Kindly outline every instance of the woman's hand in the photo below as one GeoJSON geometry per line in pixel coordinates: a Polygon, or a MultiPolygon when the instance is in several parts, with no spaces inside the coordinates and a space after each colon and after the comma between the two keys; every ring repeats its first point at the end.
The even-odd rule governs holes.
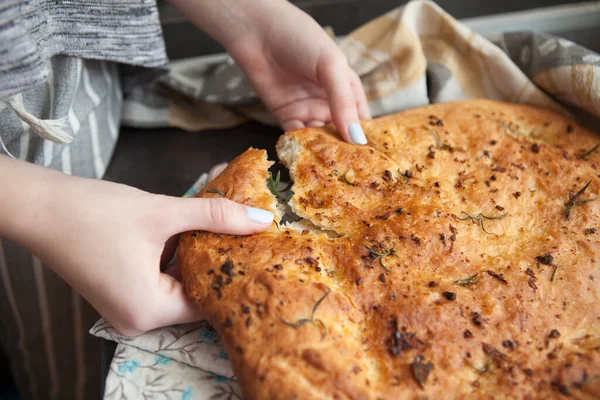
{"type": "Polygon", "coordinates": [[[85,298],[114,327],[122,334],[136,335],[157,327],[200,320],[203,315],[187,298],[182,284],[173,277],[160,272],[161,261],[171,257],[164,257],[165,243],[172,237],[189,230],[201,230],[232,234],[249,234],[269,228],[274,215],[267,211],[251,208],[223,199],[183,199],[152,194],[119,184],[73,177],[0,156],[0,169],[4,178],[0,181],[0,209],[12,211],[0,213],[0,235],[24,246],[49,266],[85,298]]]}
{"type": "Polygon", "coordinates": [[[257,16],[256,28],[253,34],[242,37],[229,44],[228,50],[245,73],[268,108],[286,131],[309,126],[320,126],[333,121],[344,139],[359,144],[366,144],[366,139],[358,119],[369,119],[370,115],[363,87],[359,78],[350,68],[344,55],[334,42],[312,18],[294,6],[286,2],[280,2],[270,13],[257,16]]]}
{"type": "Polygon", "coordinates": [[[285,130],[322,125],[333,121],[344,140],[359,144],[366,144],[366,138],[358,119],[370,119],[370,114],[361,80],[349,67],[344,55],[334,42],[312,18],[285,0],[263,0],[258,2],[245,0],[206,0],[198,2],[191,2],[184,0],[170,0],[198,25],[222,43],[245,73],[268,108],[285,130]]]}

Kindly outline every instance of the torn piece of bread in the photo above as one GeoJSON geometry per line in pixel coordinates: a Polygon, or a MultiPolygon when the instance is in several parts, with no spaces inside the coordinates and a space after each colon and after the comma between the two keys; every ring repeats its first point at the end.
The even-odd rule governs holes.
{"type": "MultiPolygon", "coordinates": [[[[356,146],[342,142],[329,127],[304,129],[287,133],[279,140],[278,155],[291,171],[294,195],[288,205],[305,220],[244,238],[194,231],[182,235],[179,257],[188,295],[202,308],[223,339],[246,399],[443,399],[498,398],[505,399],[600,398],[600,205],[599,152],[592,151],[600,141],[599,136],[562,116],[547,110],[486,100],[475,100],[429,106],[362,123],[370,145],[356,146]]],[[[211,188],[238,202],[275,210],[275,199],[266,188],[268,161],[257,149],[244,153],[199,195],[206,196],[211,188]]]]}

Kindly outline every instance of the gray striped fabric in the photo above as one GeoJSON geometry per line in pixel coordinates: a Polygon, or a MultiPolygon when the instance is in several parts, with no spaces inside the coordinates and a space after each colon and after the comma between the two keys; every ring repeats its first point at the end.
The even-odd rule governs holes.
{"type": "MultiPolygon", "coordinates": [[[[164,48],[155,0],[68,1],[56,0],[3,0],[0,4],[0,153],[8,153],[15,157],[74,175],[101,179],[110,160],[118,135],[123,97],[119,63],[148,68],[141,78],[129,68],[126,74],[127,82],[146,81],[165,69],[168,63],[164,48]],[[60,144],[44,140],[5,103],[16,95],[23,98],[23,109],[37,118],[47,120],[65,120],[65,133],[74,136],[70,144],[60,144]]],[[[23,399],[91,399],[100,397],[100,367],[99,342],[86,333],[98,317],[94,310],[76,293],[35,257],[14,243],[0,238],[0,344],[9,356],[13,373],[23,399]]],[[[23,182],[24,188],[36,182],[23,182]]]]}
{"type": "Polygon", "coordinates": [[[30,88],[45,82],[50,72],[47,68],[47,61],[55,55],[67,55],[90,59],[98,59],[145,67],[166,68],[167,59],[162,40],[162,34],[155,0],[113,0],[109,1],[97,0],[76,1],[34,0],[3,0],[0,5],[0,99],[22,92],[26,88],[30,88]]]}
{"type": "Polygon", "coordinates": [[[73,142],[69,144],[58,144],[40,138],[31,127],[21,120],[11,108],[4,108],[0,113],[0,137],[9,153],[18,158],[66,172],[78,176],[101,178],[109,161],[117,138],[122,100],[122,95],[117,65],[102,61],[88,60],[64,56],[56,56],[48,62],[49,79],[47,83],[39,85],[22,93],[25,109],[40,118],[47,119],[57,119],[66,118],[68,124],[65,131],[74,137],[73,142]]]}

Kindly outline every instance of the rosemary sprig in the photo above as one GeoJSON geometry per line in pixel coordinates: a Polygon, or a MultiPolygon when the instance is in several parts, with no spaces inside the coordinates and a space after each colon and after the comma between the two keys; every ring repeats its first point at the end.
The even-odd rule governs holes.
{"type": "Polygon", "coordinates": [[[582,200],[578,200],[579,198],[585,191],[588,188],[592,181],[590,180],[585,186],[569,199],[569,201],[564,204],[566,208],[566,216],[568,221],[570,218],[573,207],[585,204],[589,202],[596,201],[598,197],[587,199],[582,200]]]}
{"type": "Polygon", "coordinates": [[[485,228],[484,224],[484,220],[493,220],[502,219],[509,215],[508,214],[508,213],[498,216],[487,216],[481,213],[477,214],[478,215],[473,216],[463,211],[461,213],[467,215],[464,217],[459,217],[458,219],[462,221],[471,219],[473,222],[477,222],[478,224],[481,228],[486,234],[493,234],[492,232],[488,232],[485,228]]]}
{"type": "Polygon", "coordinates": [[[585,159],[585,158],[593,153],[598,150],[599,147],[600,149],[600,143],[591,149],[587,151],[586,151],[578,156],[579,159],[585,159]]]}
{"type": "Polygon", "coordinates": [[[209,189],[205,192],[210,193],[217,194],[223,197],[225,197],[226,194],[220,190],[216,188],[213,188],[209,189]]]}
{"type": "Polygon", "coordinates": [[[283,204],[287,204],[291,198],[292,198],[293,194],[288,197],[287,199],[282,196],[281,193],[286,191],[289,187],[289,186],[280,191],[279,192],[278,188],[280,181],[280,171],[278,171],[274,180],[271,172],[269,172],[269,176],[268,187],[272,194],[276,197],[278,201],[282,202],[283,204]]]}
{"type": "Polygon", "coordinates": [[[370,251],[371,254],[375,255],[374,261],[375,261],[379,260],[382,267],[386,272],[392,272],[390,268],[387,267],[384,263],[383,259],[388,256],[393,256],[398,257],[397,253],[395,250],[395,244],[393,243],[391,248],[390,249],[386,249],[378,250],[372,247],[370,247],[366,245],[364,245],[366,249],[370,251]]]}
{"type": "Polygon", "coordinates": [[[302,318],[294,322],[289,322],[278,318],[280,322],[291,327],[295,328],[299,328],[308,323],[315,324],[313,325],[318,325],[324,330],[323,337],[327,334],[327,329],[324,323],[319,319],[315,319],[314,316],[318,308],[331,292],[331,288],[327,287],[327,290],[323,296],[317,301],[313,307],[310,318],[302,318]]]}
{"type": "Polygon", "coordinates": [[[477,273],[466,279],[455,280],[454,283],[457,285],[465,287],[479,282],[478,275],[477,273]]]}

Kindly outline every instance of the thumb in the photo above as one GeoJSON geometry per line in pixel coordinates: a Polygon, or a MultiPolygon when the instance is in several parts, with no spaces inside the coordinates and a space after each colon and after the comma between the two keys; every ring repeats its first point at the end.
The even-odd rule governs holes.
{"type": "Polygon", "coordinates": [[[345,56],[341,53],[323,57],[325,57],[319,66],[319,80],[327,92],[333,121],[343,139],[348,142],[362,145],[367,144],[367,140],[359,120],[357,106],[357,101],[355,97],[348,65],[345,56]]]}
{"type": "Polygon", "coordinates": [[[174,235],[185,231],[200,230],[219,233],[239,235],[250,234],[262,231],[271,226],[274,216],[272,212],[258,208],[245,206],[227,199],[219,198],[192,198],[186,199],[170,198],[167,208],[169,224],[169,234],[174,235]]]}

